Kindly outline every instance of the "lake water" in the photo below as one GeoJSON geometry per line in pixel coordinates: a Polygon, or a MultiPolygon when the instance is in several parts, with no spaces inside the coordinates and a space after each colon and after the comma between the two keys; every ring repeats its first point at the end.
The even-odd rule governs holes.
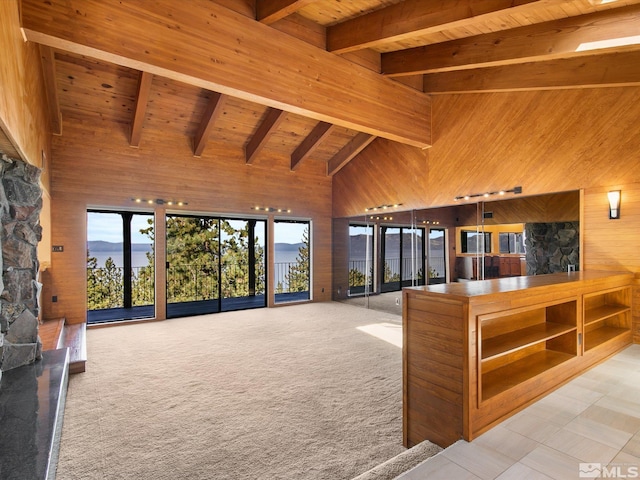
{"type": "MultiPolygon", "coordinates": [[[[103,267],[107,259],[111,257],[117,267],[123,267],[123,254],[120,252],[90,252],[90,256],[94,256],[97,260],[98,267],[103,267]]],[[[283,252],[276,252],[276,263],[282,263],[295,262],[298,256],[298,251],[285,251],[283,252]]],[[[143,267],[148,265],[147,257],[145,252],[132,252],[132,267],[143,267]]]]}

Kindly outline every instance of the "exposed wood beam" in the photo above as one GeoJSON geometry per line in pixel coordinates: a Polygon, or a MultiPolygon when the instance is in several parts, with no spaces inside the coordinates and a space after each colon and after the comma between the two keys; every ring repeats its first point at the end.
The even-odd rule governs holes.
{"type": "MultiPolygon", "coordinates": [[[[463,69],[507,65],[591,55],[605,48],[607,41],[640,35],[640,5],[624,7],[517,28],[505,31],[465,38],[437,44],[400,51],[382,54],[382,72],[390,76],[423,73],[432,73],[463,69]]],[[[615,47],[619,50],[640,49],[640,44],[624,47],[615,47]]]]}
{"type": "Polygon", "coordinates": [[[624,86],[640,86],[640,50],[631,52],[622,52],[567,59],[561,59],[544,62],[535,62],[517,65],[429,74],[424,76],[424,87],[426,92],[432,94],[513,91],[549,89],[624,86]]]}
{"type": "Polygon", "coordinates": [[[295,150],[291,156],[291,170],[293,171],[297,169],[302,161],[310,156],[326,137],[328,137],[335,126],[324,122],[319,122],[310,133],[295,150]]]}
{"type": "Polygon", "coordinates": [[[214,124],[216,120],[222,112],[225,103],[227,99],[226,96],[216,92],[212,92],[208,103],[195,136],[194,139],[194,156],[199,157],[202,153],[214,124]]]}
{"type": "Polygon", "coordinates": [[[431,144],[430,98],[424,94],[316,47],[208,0],[189,0],[189,9],[174,0],[138,0],[134,2],[122,2],[118,0],[84,0],[80,2],[65,0],[22,0],[22,25],[25,36],[28,40],[166,77],[178,81],[340,126],[423,148],[431,144]]]}
{"type": "Polygon", "coordinates": [[[142,71],[139,78],[138,87],[136,98],[136,104],[132,123],[130,141],[130,146],[138,147],[140,143],[142,131],[148,101],[153,78],[152,74],[148,72],[142,71]]]}
{"type": "Polygon", "coordinates": [[[256,0],[256,19],[264,24],[269,25],[279,20],[296,12],[307,5],[312,3],[317,0],[256,0]]]}
{"type": "Polygon", "coordinates": [[[376,137],[363,133],[359,133],[332,158],[327,162],[327,175],[332,176],[335,174],[372,142],[374,141],[376,137]]]}
{"type": "Polygon", "coordinates": [[[454,28],[466,28],[479,21],[485,22],[506,14],[524,14],[543,5],[558,3],[566,3],[566,0],[522,0],[518,1],[508,0],[451,0],[432,2],[421,0],[407,0],[332,26],[327,28],[327,50],[336,53],[343,53],[366,48],[375,48],[386,44],[435,33],[454,28]]]}
{"type": "Polygon", "coordinates": [[[51,133],[55,135],[62,135],[62,118],[57,91],[56,80],[56,76],[55,55],[53,49],[47,46],[39,45],[39,49],[44,79],[45,89],[51,126],[51,133]]]}
{"type": "Polygon", "coordinates": [[[253,136],[249,141],[245,147],[245,156],[247,164],[252,164],[260,150],[264,147],[271,136],[277,129],[285,116],[286,112],[273,108],[269,108],[265,117],[253,136]]]}

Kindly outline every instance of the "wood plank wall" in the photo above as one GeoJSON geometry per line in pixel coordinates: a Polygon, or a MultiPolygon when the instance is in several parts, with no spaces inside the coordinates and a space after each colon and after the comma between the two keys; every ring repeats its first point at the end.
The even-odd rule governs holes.
{"type": "Polygon", "coordinates": [[[64,136],[54,138],[53,189],[53,244],[64,246],[64,252],[53,254],[53,267],[51,271],[51,290],[44,302],[46,317],[66,316],[70,323],[85,321],[86,314],[86,211],[88,207],[135,208],[132,198],[180,198],[190,203],[179,211],[209,214],[256,216],[253,206],[258,205],[292,209],[292,213],[277,217],[287,219],[308,219],[312,220],[313,270],[313,300],[318,301],[330,300],[331,286],[331,179],[327,177],[323,163],[307,162],[294,172],[290,172],[290,158],[263,155],[254,165],[246,165],[242,148],[231,149],[222,143],[209,142],[201,158],[194,158],[188,140],[181,134],[151,130],[143,132],[144,144],[141,148],[130,148],[125,130],[114,121],[85,120],[64,124],[64,136]],[[58,297],[57,304],[50,301],[52,294],[58,297]]]}
{"type": "MultiPolygon", "coordinates": [[[[1,0],[0,5],[0,50],[2,57],[0,64],[0,128],[10,144],[3,148],[0,142],[0,151],[7,150],[6,154],[18,154],[25,162],[43,168],[43,154],[46,162],[50,164],[51,154],[51,131],[46,101],[45,89],[38,46],[24,41],[20,30],[19,17],[19,0],[1,0]]],[[[45,192],[43,199],[44,208],[40,220],[43,230],[43,240],[37,249],[42,271],[48,267],[51,257],[49,202],[49,169],[46,164],[41,176],[41,183],[45,192]]]]}
{"type": "MultiPolygon", "coordinates": [[[[334,177],[333,210],[335,217],[357,216],[375,198],[390,196],[396,201],[412,207],[452,205],[454,196],[522,186],[524,196],[579,190],[584,190],[582,229],[584,269],[628,270],[640,275],[640,255],[638,251],[638,233],[640,225],[640,135],[640,87],[610,88],[434,96],[432,105],[433,131],[433,147],[425,151],[404,147],[389,150],[383,141],[377,140],[334,177]],[[622,189],[621,220],[608,220],[606,192],[611,189],[622,189]],[[392,187],[385,191],[385,183],[391,183],[391,172],[395,172],[392,187]],[[421,154],[426,157],[424,163],[415,161],[421,154]],[[398,173],[398,165],[403,165],[407,169],[398,173]]],[[[640,343],[640,305],[634,301],[635,341],[640,343]]],[[[633,297],[640,299],[640,290],[636,286],[633,297]]]]}

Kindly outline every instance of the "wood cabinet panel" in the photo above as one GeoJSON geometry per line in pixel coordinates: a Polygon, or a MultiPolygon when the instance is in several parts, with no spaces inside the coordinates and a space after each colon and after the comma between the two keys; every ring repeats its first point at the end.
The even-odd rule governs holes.
{"type": "Polygon", "coordinates": [[[412,446],[424,440],[431,440],[444,447],[461,438],[470,440],[598,362],[631,343],[631,286],[633,274],[593,271],[490,280],[404,289],[403,320],[405,339],[403,353],[405,446],[412,446]],[[438,307],[439,299],[446,305],[457,304],[459,315],[442,316],[438,307]],[[447,424],[442,424],[435,411],[448,412],[454,420],[447,424]],[[436,355],[442,345],[455,346],[456,350],[436,355]],[[445,319],[456,327],[444,328],[439,324],[445,319]],[[584,337],[584,347],[579,341],[584,337]]]}

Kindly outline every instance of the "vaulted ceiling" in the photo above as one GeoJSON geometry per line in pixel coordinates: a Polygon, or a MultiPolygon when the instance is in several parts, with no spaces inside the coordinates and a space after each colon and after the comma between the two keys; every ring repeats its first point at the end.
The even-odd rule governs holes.
{"type": "Polygon", "coordinates": [[[171,0],[22,0],[22,24],[26,39],[39,43],[54,134],[63,135],[65,122],[96,120],[116,122],[126,129],[130,146],[145,148],[145,131],[176,131],[190,140],[194,156],[207,155],[218,141],[244,149],[246,163],[260,162],[264,152],[290,157],[292,171],[308,160],[326,163],[328,176],[337,172],[378,136],[421,148],[431,146],[430,98],[436,94],[604,86],[640,85],[640,0],[436,0],[191,0],[182,3],[171,0]]]}

